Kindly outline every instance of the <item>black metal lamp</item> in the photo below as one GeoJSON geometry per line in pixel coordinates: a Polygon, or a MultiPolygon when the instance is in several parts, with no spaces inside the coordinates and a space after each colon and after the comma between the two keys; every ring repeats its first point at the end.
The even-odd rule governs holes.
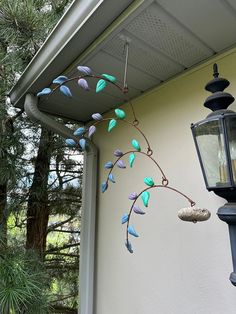
{"type": "Polygon", "coordinates": [[[230,280],[236,287],[236,112],[227,109],[230,104],[235,100],[231,94],[224,92],[224,89],[230,85],[229,81],[223,78],[219,78],[217,64],[213,64],[213,75],[214,79],[209,82],[205,87],[206,90],[214,93],[206,99],[204,106],[213,111],[203,120],[191,125],[192,132],[196,147],[207,190],[212,191],[219,196],[227,200],[228,203],[218,209],[217,213],[220,219],[226,222],[229,226],[229,230],[234,271],[230,274],[230,280]]]}

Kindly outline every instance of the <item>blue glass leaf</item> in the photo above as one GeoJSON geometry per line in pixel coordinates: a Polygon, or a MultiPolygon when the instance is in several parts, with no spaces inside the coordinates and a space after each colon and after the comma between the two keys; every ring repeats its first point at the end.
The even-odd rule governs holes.
{"type": "Polygon", "coordinates": [[[43,90],[38,93],[37,94],[38,97],[46,95],[48,95],[53,91],[49,88],[44,88],[43,90]]]}
{"type": "Polygon", "coordinates": [[[86,131],[87,130],[83,127],[79,127],[76,131],[75,130],[73,134],[76,136],[80,136],[83,135],[86,131]]]}
{"type": "Polygon", "coordinates": [[[131,245],[130,241],[126,240],[125,245],[127,249],[130,253],[133,253],[132,245],[131,245]]]}
{"type": "Polygon", "coordinates": [[[129,225],[128,229],[128,233],[135,237],[139,237],[139,236],[135,230],[133,226],[129,225]]]}
{"type": "Polygon", "coordinates": [[[125,119],[126,115],[124,111],[120,109],[115,109],[115,113],[117,117],[117,118],[123,120],[121,119],[125,119]]]}
{"type": "Polygon", "coordinates": [[[151,177],[147,177],[144,179],[144,183],[149,186],[153,186],[154,184],[154,182],[152,178],[151,177]]]}
{"type": "Polygon", "coordinates": [[[116,81],[116,77],[106,74],[102,74],[102,76],[111,82],[115,83],[114,82],[116,81]]]}
{"type": "Polygon", "coordinates": [[[86,140],[82,138],[82,139],[79,140],[80,148],[81,146],[82,150],[85,150],[86,144],[86,140]]]}
{"type": "Polygon", "coordinates": [[[131,141],[131,143],[134,149],[136,149],[138,151],[142,150],[141,149],[141,148],[138,141],[134,139],[131,141]]]}
{"type": "Polygon", "coordinates": [[[117,166],[122,169],[125,169],[126,167],[123,161],[121,160],[120,159],[117,163],[117,166]]]}
{"type": "Polygon", "coordinates": [[[59,76],[55,79],[54,79],[52,83],[57,84],[62,84],[68,80],[69,79],[65,76],[59,76]]]}
{"type": "Polygon", "coordinates": [[[101,79],[97,82],[96,89],[96,93],[100,92],[101,91],[106,87],[107,83],[105,80],[101,79]]]}
{"type": "Polygon", "coordinates": [[[97,121],[104,119],[103,118],[101,114],[99,113],[94,113],[92,116],[93,119],[97,121]]]}
{"type": "Polygon", "coordinates": [[[78,66],[77,69],[82,73],[86,75],[91,75],[92,73],[92,71],[89,67],[85,66],[78,66]]]}
{"type": "Polygon", "coordinates": [[[113,163],[110,161],[109,161],[104,165],[105,169],[109,169],[113,168],[113,163]]]}
{"type": "Polygon", "coordinates": [[[141,195],[142,200],[145,207],[148,207],[148,203],[150,198],[150,193],[148,191],[144,191],[141,195]]]}
{"type": "Polygon", "coordinates": [[[91,137],[96,131],[96,127],[93,125],[89,127],[88,136],[90,139],[91,137]]]}
{"type": "Polygon", "coordinates": [[[138,205],[134,205],[133,207],[133,211],[137,214],[144,215],[145,213],[138,205]]]}
{"type": "Polygon", "coordinates": [[[110,121],[108,125],[108,132],[111,132],[113,128],[117,125],[117,121],[114,119],[110,120],[110,121]]]}
{"type": "Polygon", "coordinates": [[[107,190],[108,186],[108,183],[105,181],[104,181],[101,186],[102,193],[103,193],[107,190]]]}
{"type": "Polygon", "coordinates": [[[115,181],[114,177],[112,173],[110,173],[108,177],[109,181],[112,181],[110,182],[115,183],[115,181]]]}
{"type": "Polygon", "coordinates": [[[119,157],[123,156],[123,152],[121,151],[122,150],[116,149],[113,154],[115,155],[113,156],[119,157]]]}
{"type": "Polygon", "coordinates": [[[131,153],[129,156],[129,162],[131,169],[132,167],[136,157],[134,153],[131,153]]]}
{"type": "Polygon", "coordinates": [[[83,89],[87,91],[89,91],[89,87],[87,82],[84,78],[80,78],[78,81],[78,85],[83,89]]]}
{"type": "Polygon", "coordinates": [[[70,98],[72,98],[72,95],[70,90],[67,86],[63,85],[60,86],[60,91],[66,96],[70,98]]]}
{"type": "Polygon", "coordinates": [[[135,200],[137,197],[137,193],[135,192],[131,192],[133,193],[130,193],[129,197],[128,195],[129,200],[135,200]]]}
{"type": "Polygon", "coordinates": [[[66,139],[65,141],[68,146],[75,146],[77,144],[74,139],[66,139]]]}
{"type": "Polygon", "coordinates": [[[121,223],[124,224],[128,221],[129,217],[129,215],[127,214],[125,214],[122,216],[121,223]]]}

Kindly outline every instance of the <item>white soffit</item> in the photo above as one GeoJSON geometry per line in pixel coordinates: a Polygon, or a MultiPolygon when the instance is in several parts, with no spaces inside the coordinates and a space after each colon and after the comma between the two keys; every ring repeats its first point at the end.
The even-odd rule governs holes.
{"type": "MultiPolygon", "coordinates": [[[[129,53],[128,82],[130,93],[125,97],[131,99],[191,67],[236,44],[236,0],[216,0],[212,1],[198,0],[146,0],[141,3],[136,10],[131,12],[125,20],[100,41],[93,48],[79,56],[77,61],[65,74],[71,76],[78,75],[76,68],[78,64],[91,66],[95,73],[107,73],[116,76],[121,84],[123,79],[125,57],[124,50],[124,42],[120,39],[123,35],[130,39],[129,53]]],[[[89,81],[93,89],[89,92],[81,91],[74,82],[70,86],[75,97],[71,100],[66,98],[58,92],[41,105],[41,109],[54,114],[86,122],[90,119],[92,113],[97,112],[103,113],[121,104],[124,100],[118,90],[111,87],[98,94],[94,93],[95,82],[89,81]]]]}

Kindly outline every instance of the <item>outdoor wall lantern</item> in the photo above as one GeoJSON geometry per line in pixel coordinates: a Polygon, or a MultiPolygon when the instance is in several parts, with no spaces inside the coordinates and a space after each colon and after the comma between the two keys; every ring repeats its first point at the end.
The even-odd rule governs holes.
{"type": "Polygon", "coordinates": [[[218,209],[217,216],[229,225],[229,231],[234,271],[231,273],[230,278],[231,283],[236,286],[236,112],[227,109],[230,104],[234,102],[234,97],[230,94],[223,91],[231,83],[227,80],[219,77],[217,64],[213,64],[213,75],[214,79],[209,82],[205,87],[206,90],[213,93],[205,101],[204,106],[213,111],[203,120],[191,125],[192,132],[205,182],[208,191],[212,191],[219,196],[227,200],[226,204],[218,209]]]}

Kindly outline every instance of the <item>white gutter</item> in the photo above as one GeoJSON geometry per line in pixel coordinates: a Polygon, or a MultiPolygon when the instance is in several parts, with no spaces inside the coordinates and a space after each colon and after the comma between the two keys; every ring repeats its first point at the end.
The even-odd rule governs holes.
{"type": "MultiPolygon", "coordinates": [[[[80,253],[80,273],[79,278],[80,314],[93,314],[94,300],[94,272],[95,250],[96,207],[97,193],[97,169],[98,151],[95,145],[91,141],[87,141],[88,145],[88,148],[84,154],[83,186],[82,197],[82,213],[80,241],[80,253]]],[[[28,117],[34,121],[38,122],[43,126],[49,129],[65,138],[72,138],[78,141],[71,130],[43,113],[37,108],[38,98],[31,94],[26,94],[25,103],[24,107],[28,117]]]]}
{"type": "Polygon", "coordinates": [[[104,31],[132,2],[132,0],[121,0],[112,2],[112,0],[74,0],[68,10],[63,16],[45,42],[25,70],[18,81],[9,93],[12,104],[18,107],[22,108],[24,104],[24,97],[26,93],[35,93],[51,83],[52,79],[61,74],[70,64],[74,62],[76,58],[86,50],[104,31]]]}

